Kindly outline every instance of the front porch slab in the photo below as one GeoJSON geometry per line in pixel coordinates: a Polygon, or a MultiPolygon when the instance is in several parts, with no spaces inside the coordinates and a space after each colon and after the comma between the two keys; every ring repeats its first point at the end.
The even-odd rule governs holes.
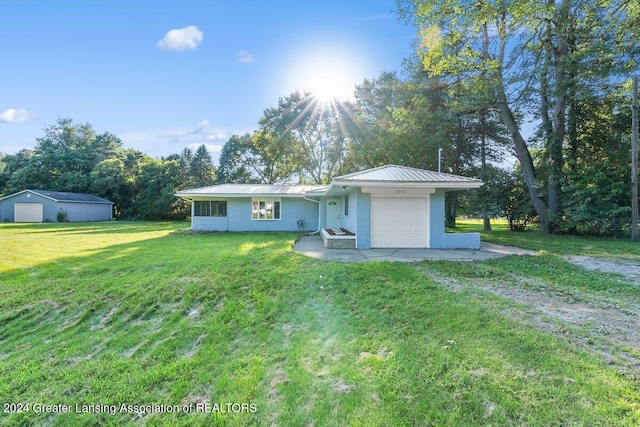
{"type": "Polygon", "coordinates": [[[534,256],[539,253],[535,251],[483,242],[479,250],[463,249],[368,249],[364,250],[342,249],[328,249],[324,246],[321,237],[315,236],[301,236],[292,250],[303,255],[317,259],[328,261],[334,261],[346,263],[352,263],[372,261],[417,262],[425,260],[472,261],[477,261],[500,258],[507,256],[520,256],[525,255],[534,256]]]}

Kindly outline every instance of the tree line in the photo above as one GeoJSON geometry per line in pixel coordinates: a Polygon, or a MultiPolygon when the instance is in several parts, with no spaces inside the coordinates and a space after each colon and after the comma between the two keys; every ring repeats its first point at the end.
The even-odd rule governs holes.
{"type": "Polygon", "coordinates": [[[45,128],[45,136],[38,138],[34,150],[24,149],[13,155],[0,155],[0,195],[4,196],[26,189],[35,189],[94,194],[114,202],[116,218],[161,220],[166,219],[184,219],[190,212],[189,206],[173,194],[179,189],[215,184],[215,170],[210,154],[204,144],[194,151],[185,148],[182,153],[158,159],[154,159],[137,150],[123,148],[121,140],[107,131],[98,135],[90,124],[79,124],[68,118],[60,118],[56,123],[45,128]]]}
{"type": "Polygon", "coordinates": [[[402,74],[387,72],[356,85],[352,101],[320,102],[309,92],[296,92],[280,98],[276,106],[265,109],[253,134],[233,135],[223,146],[217,169],[205,147],[154,160],[142,153],[123,149],[120,141],[110,133],[96,135],[90,125],[77,125],[67,118],[48,128],[34,149],[0,157],[0,193],[29,188],[45,187],[61,190],[90,192],[114,200],[122,217],[158,219],[180,218],[189,214],[186,205],[172,195],[179,189],[222,183],[326,183],[338,175],[386,164],[396,164],[481,178],[487,184],[476,191],[447,193],[446,214],[448,225],[454,225],[456,216],[462,214],[484,217],[487,229],[491,218],[506,217],[512,230],[521,230],[533,222],[547,233],[576,233],[596,235],[621,235],[630,232],[630,162],[631,108],[620,108],[621,114],[613,115],[614,107],[631,105],[628,78],[636,68],[640,47],[640,3],[628,0],[547,0],[479,0],[475,1],[397,0],[399,15],[416,27],[415,55],[405,61],[402,74]]]}

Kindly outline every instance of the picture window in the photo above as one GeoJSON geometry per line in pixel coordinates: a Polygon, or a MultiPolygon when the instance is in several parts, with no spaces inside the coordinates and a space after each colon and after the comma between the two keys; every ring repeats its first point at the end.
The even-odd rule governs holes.
{"type": "Polygon", "coordinates": [[[279,220],[281,217],[281,203],[280,199],[252,199],[252,220],[279,220]]]}

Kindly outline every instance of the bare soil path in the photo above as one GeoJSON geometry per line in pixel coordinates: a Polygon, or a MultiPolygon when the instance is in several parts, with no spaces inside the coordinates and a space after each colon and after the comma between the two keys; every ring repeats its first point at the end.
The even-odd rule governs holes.
{"type": "MultiPolygon", "coordinates": [[[[453,291],[461,291],[470,287],[507,298],[516,303],[509,306],[502,311],[508,317],[527,324],[543,332],[548,333],[570,342],[578,347],[598,356],[606,363],[614,366],[627,377],[640,381],[640,306],[635,305],[625,306],[583,295],[578,296],[551,289],[544,283],[513,274],[510,281],[499,280],[475,279],[463,282],[447,277],[442,277],[425,271],[426,274],[453,291]]],[[[625,283],[640,286],[640,267],[629,260],[619,260],[579,256],[566,256],[565,260],[586,269],[618,274],[625,283]]]]}
{"type": "Polygon", "coordinates": [[[566,261],[589,270],[597,270],[602,272],[619,274],[631,280],[632,283],[640,286],[640,266],[636,260],[620,258],[616,259],[611,259],[572,255],[563,257],[566,261]]]}

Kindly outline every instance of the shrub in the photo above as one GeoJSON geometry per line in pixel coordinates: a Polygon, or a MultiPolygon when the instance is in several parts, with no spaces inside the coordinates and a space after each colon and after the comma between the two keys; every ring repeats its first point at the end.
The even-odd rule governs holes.
{"type": "Polygon", "coordinates": [[[66,210],[60,209],[57,214],[57,222],[69,222],[68,213],[66,210]]]}

